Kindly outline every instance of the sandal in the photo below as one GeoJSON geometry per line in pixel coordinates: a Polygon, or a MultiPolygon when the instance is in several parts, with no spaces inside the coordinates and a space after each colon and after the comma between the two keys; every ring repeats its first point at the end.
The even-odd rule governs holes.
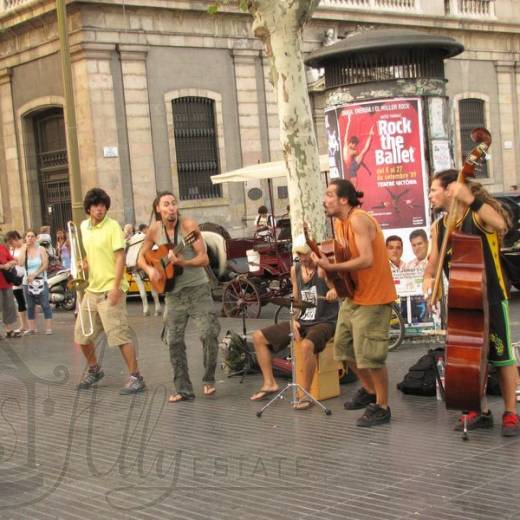
{"type": "Polygon", "coordinates": [[[212,384],[204,384],[203,387],[203,392],[204,396],[211,396],[215,394],[216,392],[216,387],[212,384]]]}
{"type": "Polygon", "coordinates": [[[308,400],[301,400],[293,404],[293,408],[296,410],[307,410],[311,408],[314,404],[312,401],[308,400]]]}
{"type": "Polygon", "coordinates": [[[182,394],[179,393],[170,395],[168,402],[169,403],[176,403],[184,401],[188,401],[192,400],[196,397],[194,396],[189,396],[182,394]]]}
{"type": "Polygon", "coordinates": [[[7,331],[6,333],[6,337],[11,338],[17,338],[22,336],[23,332],[19,329],[15,330],[7,331]]]}
{"type": "Polygon", "coordinates": [[[258,391],[250,397],[251,402],[252,401],[261,401],[266,399],[270,395],[278,393],[280,390],[278,387],[277,389],[271,390],[264,390],[262,389],[258,391]]]}

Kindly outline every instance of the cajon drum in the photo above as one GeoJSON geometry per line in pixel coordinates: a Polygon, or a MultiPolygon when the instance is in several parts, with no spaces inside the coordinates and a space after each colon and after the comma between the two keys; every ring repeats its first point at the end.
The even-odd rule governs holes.
{"type": "MultiPolygon", "coordinates": [[[[310,389],[310,394],[317,400],[323,400],[339,396],[340,394],[340,388],[339,381],[342,364],[333,358],[333,337],[327,344],[325,348],[320,354],[316,356],[317,365],[310,389]]],[[[302,371],[300,342],[295,341],[294,349],[296,374],[296,382],[301,385],[302,379],[302,371]]]]}

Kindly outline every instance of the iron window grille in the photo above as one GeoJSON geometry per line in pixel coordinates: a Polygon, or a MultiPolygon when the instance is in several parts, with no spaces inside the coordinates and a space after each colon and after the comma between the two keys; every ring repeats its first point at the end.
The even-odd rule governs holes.
{"type": "MultiPolygon", "coordinates": [[[[471,131],[475,128],[482,127],[486,128],[485,107],[485,103],[483,100],[474,98],[467,98],[459,101],[460,141],[461,145],[462,161],[464,161],[471,150],[475,147],[475,143],[471,139],[471,131]]],[[[482,162],[475,170],[475,176],[479,178],[489,178],[489,172],[487,162],[482,162]]]]}
{"type": "Polygon", "coordinates": [[[172,104],[175,142],[180,200],[208,199],[221,197],[221,185],[212,185],[210,176],[220,174],[217,137],[214,110],[214,101],[208,98],[189,96],[173,99],[172,104]]]}

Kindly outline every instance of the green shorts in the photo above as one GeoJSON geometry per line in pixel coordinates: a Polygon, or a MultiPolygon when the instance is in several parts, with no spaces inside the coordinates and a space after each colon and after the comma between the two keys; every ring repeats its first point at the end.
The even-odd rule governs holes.
{"type": "Polygon", "coordinates": [[[362,369],[375,369],[384,367],[388,352],[389,336],[389,327],[391,315],[391,303],[376,305],[357,305],[346,299],[340,307],[334,340],[334,356],[336,360],[352,362],[362,369]]]}
{"type": "Polygon", "coordinates": [[[489,304],[489,348],[488,359],[491,365],[497,367],[515,365],[517,362],[513,351],[511,337],[509,315],[509,309],[508,300],[504,300],[496,304],[489,304]]]}

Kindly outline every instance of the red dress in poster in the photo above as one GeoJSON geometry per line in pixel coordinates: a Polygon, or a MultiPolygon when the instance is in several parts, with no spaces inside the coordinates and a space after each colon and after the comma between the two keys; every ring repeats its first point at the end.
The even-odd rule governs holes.
{"type": "Polygon", "coordinates": [[[423,174],[424,164],[422,130],[419,99],[393,99],[387,100],[345,105],[339,113],[338,122],[342,152],[344,177],[353,182],[357,190],[364,193],[363,208],[377,218],[383,228],[409,228],[427,225],[425,209],[423,174]]]}

